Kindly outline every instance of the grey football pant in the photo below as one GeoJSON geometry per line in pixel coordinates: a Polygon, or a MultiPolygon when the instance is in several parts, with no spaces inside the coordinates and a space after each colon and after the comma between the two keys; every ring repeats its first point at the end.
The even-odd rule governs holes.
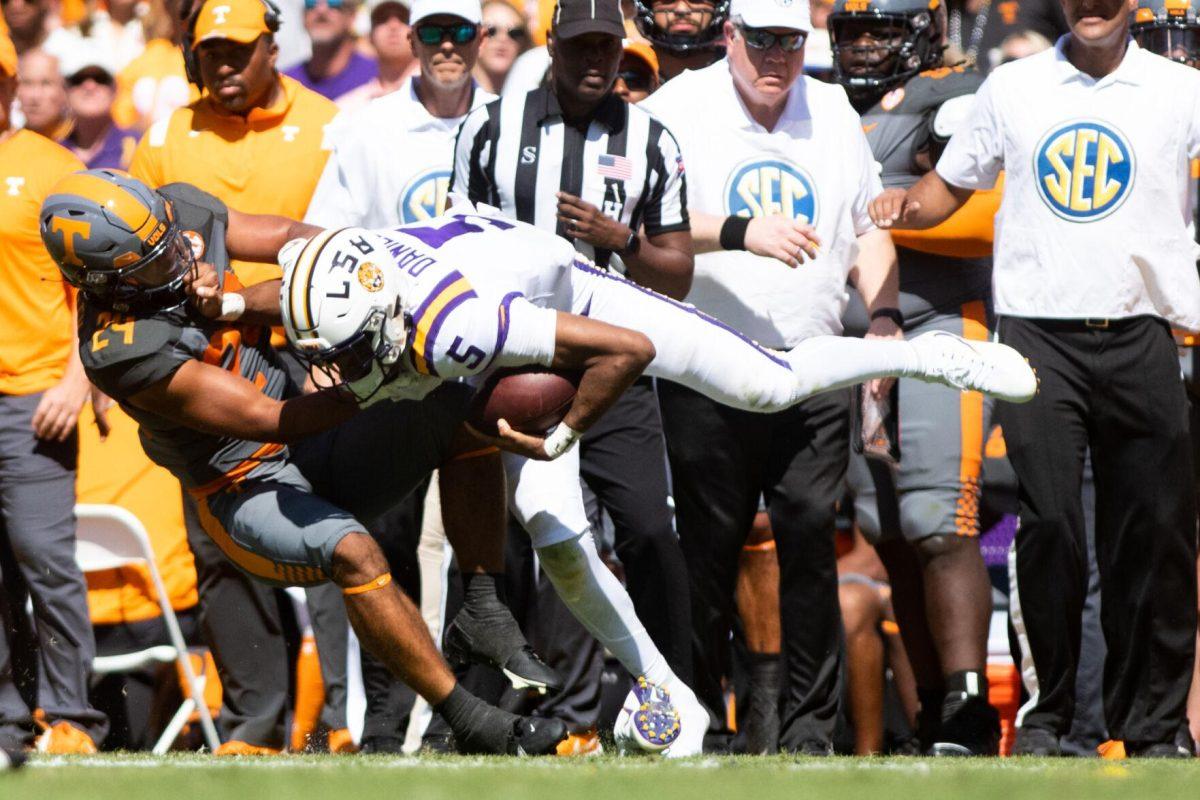
{"type": "Polygon", "coordinates": [[[75,473],[78,445],[75,435],[63,443],[42,442],[34,437],[31,421],[42,394],[20,396],[0,395],[0,630],[0,739],[27,739],[33,732],[31,714],[40,707],[50,723],[66,719],[88,733],[98,745],[107,732],[107,717],[90,707],[87,692],[95,646],[87,607],[86,586],[75,561],[75,473]],[[26,613],[27,601],[32,599],[32,621],[26,613]]]}

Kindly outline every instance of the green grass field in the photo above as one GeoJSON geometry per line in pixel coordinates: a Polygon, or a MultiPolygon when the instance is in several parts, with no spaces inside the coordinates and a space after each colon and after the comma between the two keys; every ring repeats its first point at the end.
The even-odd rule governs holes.
{"type": "Polygon", "coordinates": [[[642,800],[762,800],[812,798],[827,800],[856,797],[884,800],[904,798],[978,800],[1042,797],[1057,800],[1126,800],[1200,797],[1200,762],[1118,762],[1059,760],[810,759],[710,757],[679,763],[665,763],[642,758],[546,759],[429,758],[304,756],[214,761],[204,756],[182,755],[165,759],[116,755],[84,758],[38,757],[20,772],[0,774],[0,799],[9,800],[182,800],[186,798],[287,800],[412,797],[424,800],[642,800]]]}

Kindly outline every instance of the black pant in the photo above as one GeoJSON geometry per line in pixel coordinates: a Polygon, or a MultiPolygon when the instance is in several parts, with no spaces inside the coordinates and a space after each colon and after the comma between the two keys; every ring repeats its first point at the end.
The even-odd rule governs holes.
{"type": "Polygon", "coordinates": [[[691,607],[687,569],[668,503],[668,488],[662,424],[651,380],[643,378],[630,387],[615,405],[586,433],[581,442],[581,475],[613,522],[615,551],[625,570],[626,587],[638,616],[677,677],[690,684],[692,675],[691,607]]]}
{"type": "Polygon", "coordinates": [[[1040,377],[1040,392],[1030,403],[998,407],[1008,452],[1020,484],[1020,525],[1016,539],[1016,591],[1037,676],[1037,694],[1022,724],[1065,734],[1071,725],[1075,701],[1074,684],[1080,646],[1080,623],[1088,577],[1081,481],[1084,454],[1090,450],[1096,489],[1095,545],[1101,592],[1101,622],[1108,648],[1104,672],[1104,706],[1110,736],[1132,742],[1171,741],[1182,724],[1192,668],[1196,625],[1196,519],[1186,401],[1174,342],[1165,323],[1149,316],[1111,322],[1107,329],[1088,327],[1082,322],[1007,318],[1000,322],[1001,339],[1027,356],[1040,377]]]}
{"type": "Polygon", "coordinates": [[[785,672],[781,701],[781,748],[791,750],[829,744],[841,691],[841,629],[834,544],[835,510],[847,467],[849,391],[843,390],[820,395],[782,412],[766,415],[730,409],[678,385],[660,382],[659,393],[673,478],[678,528],[691,580],[693,605],[693,633],[700,647],[694,673],[696,693],[718,720],[725,719],[721,680],[729,673],[729,632],[736,609],[734,598],[740,553],[762,496],[768,506],[779,558],[782,641],[785,672]]]}

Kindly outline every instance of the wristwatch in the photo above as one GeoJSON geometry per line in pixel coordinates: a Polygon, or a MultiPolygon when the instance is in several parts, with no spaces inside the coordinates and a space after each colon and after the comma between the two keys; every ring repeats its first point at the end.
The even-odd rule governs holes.
{"type": "Polygon", "coordinates": [[[619,252],[620,256],[636,255],[640,249],[641,244],[641,240],[636,230],[631,230],[630,234],[625,243],[619,252]]]}

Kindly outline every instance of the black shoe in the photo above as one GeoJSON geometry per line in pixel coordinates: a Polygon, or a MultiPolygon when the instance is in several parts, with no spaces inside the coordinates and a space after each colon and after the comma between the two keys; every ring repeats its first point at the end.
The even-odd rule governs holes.
{"type": "Polygon", "coordinates": [[[558,744],[568,738],[568,729],[564,722],[556,718],[521,717],[514,724],[508,743],[508,754],[524,756],[555,755],[558,744]]]}
{"type": "Polygon", "coordinates": [[[795,755],[810,757],[827,757],[833,755],[833,744],[827,741],[805,740],[793,751],[795,755]]]}
{"type": "Polygon", "coordinates": [[[1126,755],[1131,758],[1180,759],[1194,758],[1193,754],[1187,749],[1176,742],[1125,742],[1126,755]]]}
{"type": "Polygon", "coordinates": [[[504,609],[503,619],[497,618],[482,622],[472,617],[464,606],[447,628],[444,639],[443,652],[451,665],[462,666],[469,662],[479,663],[501,671],[509,680],[513,688],[518,690],[533,689],[542,694],[561,691],[563,684],[557,673],[542,661],[525,640],[511,614],[504,609]]]}
{"type": "Polygon", "coordinates": [[[14,770],[19,768],[24,764],[27,759],[25,752],[20,748],[0,747],[0,772],[8,770],[14,770]]]}
{"type": "Polygon", "coordinates": [[[947,717],[942,720],[938,737],[930,749],[931,756],[996,756],[999,751],[1000,729],[998,712],[981,696],[972,696],[965,700],[947,717]]]}
{"type": "Polygon", "coordinates": [[[1040,728],[1022,727],[1017,730],[1012,752],[1012,756],[1059,757],[1063,755],[1058,736],[1053,732],[1040,728]]]}
{"type": "Polygon", "coordinates": [[[418,753],[424,755],[446,755],[458,753],[459,749],[453,733],[426,733],[422,738],[421,744],[418,753]]]}
{"type": "Polygon", "coordinates": [[[363,754],[401,754],[404,742],[400,737],[384,735],[374,735],[362,738],[359,752],[363,754]]]}

